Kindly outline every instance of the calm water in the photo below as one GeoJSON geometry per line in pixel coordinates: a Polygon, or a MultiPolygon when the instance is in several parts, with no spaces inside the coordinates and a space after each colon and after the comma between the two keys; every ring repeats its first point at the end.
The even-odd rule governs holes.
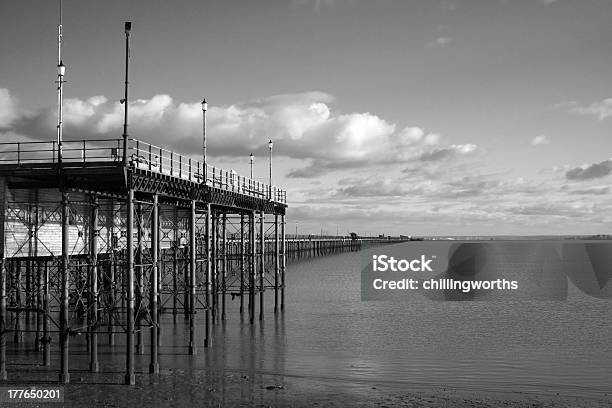
{"type": "MultiPolygon", "coordinates": [[[[555,392],[573,395],[599,395],[612,392],[612,324],[611,319],[612,303],[582,296],[578,291],[572,291],[569,301],[504,303],[484,302],[361,302],[360,297],[360,253],[349,253],[290,264],[287,271],[287,311],[276,319],[271,311],[267,313],[263,328],[258,325],[252,330],[247,323],[241,325],[239,315],[232,311],[224,328],[220,326],[215,331],[215,354],[198,356],[196,366],[211,365],[221,368],[309,377],[341,379],[360,383],[367,382],[417,386],[421,384],[473,389],[555,392]]],[[[172,364],[183,360],[178,357],[164,356],[162,363],[172,364]]],[[[236,299],[232,304],[232,309],[239,303],[236,299]]]]}
{"type": "MultiPolygon", "coordinates": [[[[214,329],[214,347],[208,350],[200,348],[195,359],[186,354],[186,326],[182,314],[174,324],[171,316],[164,316],[160,362],[163,369],[173,368],[190,369],[207,368],[265,374],[280,374],[298,377],[345,380],[346,387],[384,383],[408,389],[431,386],[441,386],[465,389],[538,392],[596,396],[612,393],[612,303],[582,296],[578,291],[573,291],[568,302],[482,302],[361,302],[360,297],[360,253],[348,253],[289,264],[287,272],[286,312],[275,317],[272,312],[272,296],[267,296],[266,322],[249,326],[247,316],[242,324],[238,310],[238,299],[229,302],[228,321],[214,329]]],[[[124,367],[123,336],[117,336],[116,353],[110,346],[100,345],[101,369],[121,373],[124,367]]],[[[75,339],[71,347],[71,368],[85,370],[87,363],[85,346],[75,339]]],[[[139,371],[147,373],[148,358],[146,354],[135,359],[139,371]]],[[[203,315],[198,314],[200,328],[203,315]]],[[[201,328],[198,341],[202,344],[201,328]]]]}

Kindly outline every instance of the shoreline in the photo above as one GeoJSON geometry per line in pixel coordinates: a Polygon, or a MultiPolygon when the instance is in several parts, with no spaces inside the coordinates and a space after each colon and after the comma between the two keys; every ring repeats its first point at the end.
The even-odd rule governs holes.
{"type": "MultiPolygon", "coordinates": [[[[542,393],[470,390],[447,387],[420,385],[412,386],[345,379],[317,378],[235,371],[212,372],[205,370],[165,369],[159,377],[138,373],[136,385],[132,387],[113,383],[97,383],[85,382],[89,373],[75,373],[74,383],[66,385],[65,407],[95,406],[116,407],[148,406],[153,407],[213,406],[304,407],[318,406],[323,407],[347,406],[368,407],[436,407],[445,406],[462,408],[511,406],[516,407],[582,407],[587,408],[612,407],[612,395],[604,394],[601,398],[542,393]]],[[[116,375],[101,375],[111,381],[116,375]]],[[[96,378],[100,379],[100,374],[96,374],[96,378]]]]}

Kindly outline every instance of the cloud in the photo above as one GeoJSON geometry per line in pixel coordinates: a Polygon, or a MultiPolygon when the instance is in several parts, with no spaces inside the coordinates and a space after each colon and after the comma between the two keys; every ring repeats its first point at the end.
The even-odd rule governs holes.
{"type": "Polygon", "coordinates": [[[453,41],[453,38],[444,36],[440,37],[439,37],[432,41],[427,45],[430,47],[440,47],[445,46],[449,44],[453,41]]]}
{"type": "Polygon", "coordinates": [[[601,120],[607,119],[612,116],[612,98],[608,98],[601,101],[595,102],[587,106],[577,106],[576,102],[571,102],[566,105],[570,105],[570,112],[577,114],[584,115],[594,116],[601,120]]]}
{"type": "Polygon", "coordinates": [[[583,195],[605,195],[609,194],[610,190],[610,186],[591,186],[593,187],[588,187],[584,189],[573,190],[569,192],[572,194],[583,195]]]}
{"type": "Polygon", "coordinates": [[[452,145],[448,147],[442,148],[437,148],[423,153],[418,156],[417,159],[418,160],[426,162],[439,161],[457,157],[470,155],[475,153],[478,151],[478,147],[474,144],[463,144],[461,145],[452,145]]]}
{"type": "Polygon", "coordinates": [[[550,141],[547,136],[543,135],[538,135],[531,140],[531,145],[536,146],[542,145],[546,145],[550,144],[550,141]]]}
{"type": "MultiPolygon", "coordinates": [[[[290,170],[289,177],[315,177],[336,169],[358,168],[366,165],[387,164],[410,160],[437,161],[446,157],[467,155],[477,150],[474,144],[442,146],[440,135],[417,126],[402,128],[371,112],[336,113],[334,109],[335,98],[330,94],[315,91],[279,95],[227,105],[217,106],[211,103],[207,112],[207,145],[212,156],[223,157],[246,157],[252,152],[256,155],[268,155],[267,140],[274,140],[274,154],[304,161],[307,166],[290,170]]],[[[202,113],[200,102],[179,102],[164,93],[150,98],[129,101],[129,136],[188,155],[201,150],[202,113]]],[[[68,140],[119,138],[122,133],[124,106],[103,96],[94,96],[86,99],[66,98],[64,106],[64,138],[68,140]]],[[[5,106],[2,122],[14,132],[42,140],[53,140],[55,131],[56,114],[54,108],[43,109],[17,117],[10,108],[14,103],[6,90],[1,95],[5,106]]]]}
{"type": "Polygon", "coordinates": [[[5,88],[0,88],[0,129],[8,129],[17,116],[16,109],[16,102],[12,96],[9,90],[5,88]]]}
{"type": "Polygon", "coordinates": [[[605,160],[601,162],[588,165],[583,165],[579,167],[573,168],[567,171],[565,175],[568,180],[588,180],[600,178],[608,176],[612,173],[612,157],[611,159],[605,160]]]}
{"type": "Polygon", "coordinates": [[[409,194],[419,194],[423,192],[423,186],[416,184],[404,184],[398,181],[388,177],[384,178],[375,177],[364,179],[344,179],[339,182],[339,186],[332,198],[356,198],[363,197],[380,198],[403,197],[409,194]]]}

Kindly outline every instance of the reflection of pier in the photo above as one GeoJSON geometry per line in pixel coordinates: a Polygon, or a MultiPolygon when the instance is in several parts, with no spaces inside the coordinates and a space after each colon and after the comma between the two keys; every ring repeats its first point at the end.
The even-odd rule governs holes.
{"type": "Polygon", "coordinates": [[[125,164],[122,140],[63,142],[62,163],[57,162],[56,142],[0,143],[1,232],[3,239],[0,249],[0,376],[7,379],[7,353],[17,362],[18,352],[31,343],[43,366],[51,366],[51,348],[60,346],[60,382],[69,382],[69,345],[74,336],[85,335],[89,354],[89,370],[99,371],[98,344],[125,344],[126,365],[125,383],[134,384],[134,354],[150,353],[149,372],[159,372],[158,354],[162,313],[183,314],[190,324],[186,351],[195,355],[199,346],[210,347],[210,325],[226,318],[226,296],[240,297],[240,312],[248,312],[251,324],[263,317],[265,290],[274,290],[274,312],[284,308],[286,192],[282,190],[199,162],[187,157],[132,139],[128,144],[125,164]],[[196,327],[197,312],[206,314],[204,327],[196,327]],[[116,340],[116,336],[125,336],[125,342],[116,340]],[[14,344],[7,348],[9,337],[14,344]]]}

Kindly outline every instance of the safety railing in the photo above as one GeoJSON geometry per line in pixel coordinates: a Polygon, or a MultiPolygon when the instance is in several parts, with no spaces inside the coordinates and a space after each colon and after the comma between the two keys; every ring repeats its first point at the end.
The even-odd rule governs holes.
{"type": "MultiPolygon", "coordinates": [[[[128,139],[127,152],[127,165],[136,168],[183,179],[221,189],[286,204],[286,191],[274,186],[252,179],[238,175],[234,170],[226,170],[210,165],[204,166],[202,162],[166,149],[135,139],[128,139]]],[[[70,165],[101,163],[101,162],[120,163],[123,159],[123,139],[98,139],[97,140],[67,141],[62,142],[62,162],[70,165]]],[[[16,142],[0,143],[0,164],[37,165],[56,165],[58,161],[59,151],[57,142],[32,141],[30,142],[16,142]]]]}

